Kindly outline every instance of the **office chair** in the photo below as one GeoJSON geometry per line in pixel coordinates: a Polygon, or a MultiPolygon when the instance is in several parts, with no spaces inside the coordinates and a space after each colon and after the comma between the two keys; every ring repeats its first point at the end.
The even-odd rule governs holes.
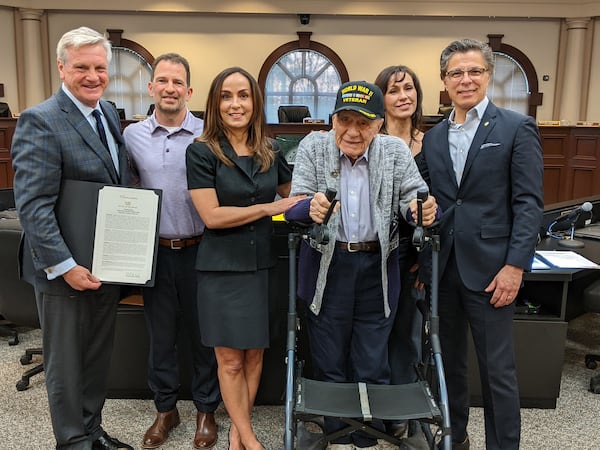
{"type": "MultiPolygon", "coordinates": [[[[17,326],[32,328],[39,328],[40,324],[34,290],[31,285],[20,279],[18,267],[18,252],[22,231],[18,218],[0,220],[0,287],[0,314],[17,326]]],[[[31,377],[43,371],[43,363],[39,363],[34,367],[25,371],[16,385],[17,390],[21,391],[27,389],[31,377]]],[[[42,355],[42,348],[32,348],[26,350],[20,359],[21,364],[26,365],[30,364],[34,355],[42,355]]],[[[15,335],[15,344],[18,343],[18,335],[15,335]]]]}
{"type": "MultiPolygon", "coordinates": [[[[591,284],[584,290],[583,299],[584,307],[586,311],[591,312],[600,313],[600,279],[591,284]]],[[[585,354],[585,366],[591,369],[596,369],[600,360],[600,354],[585,354]]],[[[600,375],[594,375],[590,381],[590,391],[600,395],[600,375]]]]}
{"type": "Polygon", "coordinates": [[[4,210],[14,209],[15,207],[14,193],[13,188],[0,188],[0,211],[6,211],[4,210]]]}
{"type": "Polygon", "coordinates": [[[5,102],[0,102],[0,117],[7,118],[11,118],[12,116],[12,114],[8,104],[5,102]]]}
{"type": "Polygon", "coordinates": [[[304,118],[311,117],[310,112],[308,106],[298,105],[283,105],[278,107],[278,117],[279,123],[302,123],[304,118]]]}
{"type": "MultiPolygon", "coordinates": [[[[14,201],[14,193],[12,188],[0,188],[0,220],[4,220],[12,217],[16,217],[16,211],[14,211],[15,202],[14,201]]],[[[5,319],[0,311],[0,335],[9,336],[8,341],[10,346],[18,344],[18,333],[13,324],[9,320],[5,319]]]]}
{"type": "Polygon", "coordinates": [[[438,110],[438,114],[442,116],[442,119],[447,119],[451,113],[453,109],[453,106],[449,105],[440,105],[439,109],[438,110]]]}
{"type": "Polygon", "coordinates": [[[123,108],[118,108],[115,102],[110,100],[107,100],[115,109],[117,112],[120,120],[126,120],[125,111],[125,109],[123,108]]]}

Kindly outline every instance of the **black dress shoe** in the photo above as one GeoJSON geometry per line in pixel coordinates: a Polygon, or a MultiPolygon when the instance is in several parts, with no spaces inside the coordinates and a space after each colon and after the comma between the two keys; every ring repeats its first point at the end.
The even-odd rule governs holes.
{"type": "Polygon", "coordinates": [[[129,445],[119,441],[118,439],[111,437],[106,433],[105,433],[94,441],[92,445],[92,450],[133,450],[133,447],[129,445]]]}
{"type": "Polygon", "coordinates": [[[455,450],[469,450],[470,448],[470,441],[468,436],[467,435],[463,442],[453,442],[452,445],[452,449],[455,450]]]}
{"type": "Polygon", "coordinates": [[[408,422],[395,422],[387,424],[386,428],[387,433],[393,436],[393,437],[400,438],[404,437],[408,428],[408,422]]]}
{"type": "MultiPolygon", "coordinates": [[[[461,442],[452,441],[452,450],[469,450],[470,448],[470,441],[468,436],[461,442]]],[[[441,442],[438,447],[438,449],[443,449],[443,445],[441,442]]]]}

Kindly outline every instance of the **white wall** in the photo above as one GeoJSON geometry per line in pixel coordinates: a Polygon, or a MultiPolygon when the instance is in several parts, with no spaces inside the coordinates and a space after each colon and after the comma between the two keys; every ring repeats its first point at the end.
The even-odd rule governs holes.
{"type": "Polygon", "coordinates": [[[12,8],[6,8],[0,7],[0,83],[4,83],[4,97],[0,97],[0,101],[8,103],[13,113],[18,113],[18,94],[17,89],[16,58],[14,34],[14,25],[13,12],[12,8]]]}
{"type": "MultiPolygon", "coordinates": [[[[496,20],[400,19],[375,17],[370,19],[329,16],[312,18],[310,25],[301,27],[296,18],[281,16],[206,16],[200,15],[104,14],[50,13],[49,18],[50,40],[51,49],[66,30],[85,24],[104,32],[107,28],[124,29],[123,37],[138,42],[155,56],[165,52],[176,51],[189,59],[192,70],[192,83],[195,93],[190,103],[191,109],[203,109],[208,87],[215,74],[227,66],[240,65],[257,76],[264,60],[275,48],[287,42],[297,39],[296,31],[312,31],[311,39],[327,45],[339,55],[346,65],[351,79],[373,80],[381,69],[391,64],[405,64],[414,69],[421,79],[425,96],[424,113],[437,113],[439,92],[443,88],[439,76],[439,53],[451,41],[465,36],[487,40],[487,34],[504,34],[503,42],[518,48],[529,56],[537,70],[544,101],[538,112],[538,119],[551,120],[558,42],[559,20],[496,20]],[[550,74],[550,82],[540,81],[543,74],[550,74]]],[[[59,86],[58,76],[53,68],[53,86],[59,86]]]]}
{"type": "MultiPolygon", "coordinates": [[[[364,79],[372,81],[381,69],[391,64],[405,64],[414,69],[421,79],[424,91],[424,113],[437,113],[439,96],[442,84],[439,78],[439,53],[451,41],[465,36],[487,40],[487,34],[504,34],[503,42],[522,50],[532,61],[537,71],[540,90],[544,96],[537,115],[538,120],[551,120],[554,99],[560,19],[504,19],[394,18],[388,17],[312,16],[309,26],[301,26],[295,16],[247,15],[236,14],[224,15],[149,13],[94,13],[50,11],[48,17],[52,88],[57,89],[60,83],[56,69],[53,51],[60,36],[68,30],[85,24],[102,32],[109,28],[124,29],[123,38],[134,40],[142,45],[155,56],[165,52],[177,51],[190,60],[194,95],[189,105],[191,109],[203,109],[208,87],[216,73],[226,67],[240,65],[257,76],[264,60],[274,49],[287,42],[297,39],[296,31],[312,31],[311,38],[332,48],[345,63],[351,79],[364,79]],[[542,75],[550,75],[549,82],[542,81],[542,75]]],[[[2,61],[14,61],[14,27],[12,9],[0,7],[0,29],[2,61]]],[[[9,104],[16,105],[16,76],[13,64],[2,63],[0,67],[0,82],[4,83],[9,104]]],[[[587,120],[600,120],[600,85],[592,83],[590,95],[590,113],[587,120]]],[[[600,31],[595,34],[593,80],[600,75],[600,31]]]]}

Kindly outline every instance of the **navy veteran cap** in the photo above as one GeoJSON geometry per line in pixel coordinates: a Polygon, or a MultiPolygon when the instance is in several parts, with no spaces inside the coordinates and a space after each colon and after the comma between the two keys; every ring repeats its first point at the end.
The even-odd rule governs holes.
{"type": "Polygon", "coordinates": [[[384,117],[384,100],[382,92],[376,85],[362,81],[350,81],[342,85],[338,91],[335,107],[333,114],[343,110],[349,110],[358,112],[367,118],[372,120],[384,117]]]}

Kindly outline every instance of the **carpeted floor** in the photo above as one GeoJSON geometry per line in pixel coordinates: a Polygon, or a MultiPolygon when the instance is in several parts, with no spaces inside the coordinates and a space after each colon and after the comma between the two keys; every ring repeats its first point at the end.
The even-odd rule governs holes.
{"type": "MultiPolygon", "coordinates": [[[[558,449],[589,450],[600,447],[600,395],[588,392],[589,380],[592,375],[600,372],[584,368],[583,359],[585,353],[593,352],[600,353],[600,314],[584,314],[570,322],[562,379],[561,392],[556,409],[522,409],[522,450],[558,449]]],[[[54,448],[43,375],[35,376],[28,391],[17,392],[15,384],[24,368],[18,361],[24,349],[40,345],[40,330],[21,332],[19,346],[9,346],[6,338],[0,338],[0,436],[0,448],[10,450],[42,450],[54,448]]],[[[143,434],[154,418],[154,409],[151,400],[108,400],[104,409],[104,427],[108,433],[139,449],[143,434]]],[[[262,406],[255,409],[253,419],[259,438],[268,450],[278,450],[283,448],[284,407],[280,406],[262,406]]],[[[183,422],[160,449],[191,449],[195,423],[195,412],[191,401],[183,401],[178,405],[183,422]]],[[[483,421],[481,408],[472,408],[469,429],[473,449],[484,449],[483,421]]],[[[217,420],[220,427],[219,440],[214,450],[227,450],[227,431],[229,423],[225,410],[221,407],[217,412],[217,420]]],[[[382,443],[381,449],[397,448],[382,443]]]]}

